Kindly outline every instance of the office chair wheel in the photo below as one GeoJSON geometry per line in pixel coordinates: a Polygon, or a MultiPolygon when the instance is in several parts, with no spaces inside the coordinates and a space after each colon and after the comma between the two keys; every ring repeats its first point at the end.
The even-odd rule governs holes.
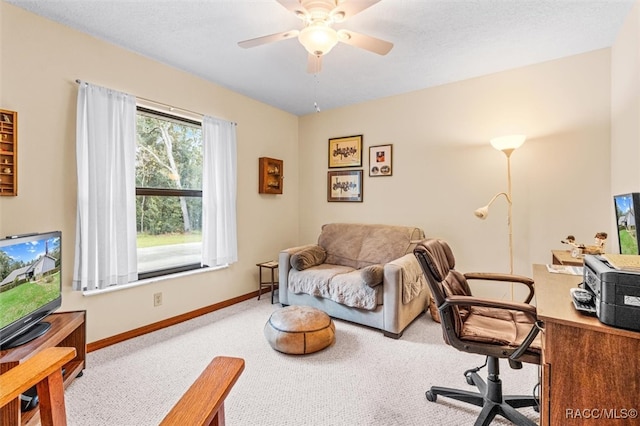
{"type": "Polygon", "coordinates": [[[437,399],[437,395],[433,393],[432,392],[430,389],[428,392],[427,390],[425,394],[427,399],[427,400],[431,402],[435,402],[437,399]]]}

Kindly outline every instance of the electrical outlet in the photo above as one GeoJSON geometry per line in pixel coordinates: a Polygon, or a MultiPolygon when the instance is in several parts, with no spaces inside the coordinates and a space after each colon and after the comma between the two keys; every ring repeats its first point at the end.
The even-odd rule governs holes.
{"type": "Polygon", "coordinates": [[[160,292],[161,293],[156,293],[153,295],[154,305],[155,307],[162,305],[162,293],[160,292]]]}

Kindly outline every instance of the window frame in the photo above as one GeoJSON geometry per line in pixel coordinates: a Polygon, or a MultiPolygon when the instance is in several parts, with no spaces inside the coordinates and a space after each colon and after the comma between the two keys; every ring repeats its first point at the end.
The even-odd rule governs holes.
{"type": "MultiPolygon", "coordinates": [[[[202,190],[188,189],[160,188],[156,188],[140,187],[136,186],[136,196],[184,197],[195,197],[202,198],[202,190]]],[[[141,280],[169,275],[206,268],[209,266],[201,263],[193,263],[174,267],[138,273],[138,280],[141,280]]],[[[191,124],[202,128],[202,122],[152,109],[138,104],[136,107],[136,117],[141,112],[181,123],[191,124]]],[[[135,219],[137,224],[137,212],[135,219]]]]}

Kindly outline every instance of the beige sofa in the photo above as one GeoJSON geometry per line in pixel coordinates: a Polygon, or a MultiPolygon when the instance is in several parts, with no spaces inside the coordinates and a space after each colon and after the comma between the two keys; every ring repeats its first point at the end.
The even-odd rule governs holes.
{"type": "Polygon", "coordinates": [[[333,317],[372,327],[380,330],[388,337],[399,338],[404,330],[429,304],[430,294],[418,262],[412,252],[415,244],[424,238],[424,231],[414,227],[368,224],[342,223],[323,224],[317,243],[285,249],[279,253],[279,300],[282,305],[304,305],[318,308],[333,317]]]}

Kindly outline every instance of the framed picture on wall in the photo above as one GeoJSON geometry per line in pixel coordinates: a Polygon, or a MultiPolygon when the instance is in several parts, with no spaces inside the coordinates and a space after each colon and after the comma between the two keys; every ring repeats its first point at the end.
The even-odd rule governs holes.
{"type": "Polygon", "coordinates": [[[363,202],[363,170],[356,170],[354,171],[328,171],[327,190],[327,201],[332,202],[363,202]]]}
{"type": "Polygon", "coordinates": [[[369,147],[369,177],[392,176],[392,144],[388,144],[369,147]]]}
{"type": "Polygon", "coordinates": [[[357,135],[353,136],[329,139],[328,152],[328,167],[331,168],[356,167],[362,167],[362,145],[363,135],[357,135]]]}

